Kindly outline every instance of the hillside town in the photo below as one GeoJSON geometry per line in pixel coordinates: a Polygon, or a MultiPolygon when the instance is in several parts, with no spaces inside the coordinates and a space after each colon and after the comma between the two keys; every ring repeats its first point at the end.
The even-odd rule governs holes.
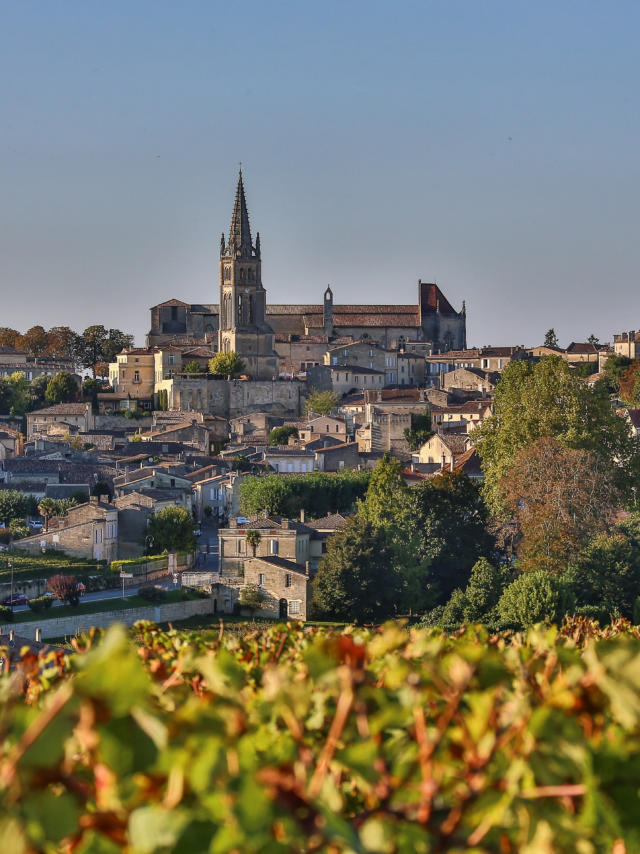
{"type": "MultiPolygon", "coordinates": [[[[218,304],[188,304],[175,297],[153,306],[145,346],[121,331],[92,326],[80,336],[65,328],[33,327],[24,334],[7,328],[0,329],[0,535],[5,551],[30,554],[61,553],[70,558],[109,565],[116,561],[140,561],[162,550],[151,534],[152,521],[177,511],[188,528],[182,563],[173,570],[184,585],[208,591],[218,613],[234,614],[258,601],[263,617],[307,619],[311,600],[310,585],[330,542],[354,510],[346,501],[327,507],[300,502],[287,516],[255,501],[250,510],[246,482],[303,479],[328,475],[367,479],[385,461],[393,460],[403,481],[410,486],[454,473],[481,485],[485,477],[475,441],[494,412],[495,395],[504,371],[515,362],[533,366],[552,358],[587,388],[607,383],[612,409],[634,439],[640,434],[640,385],[623,395],[614,379],[640,358],[640,331],[615,333],[610,344],[592,337],[560,347],[553,329],[533,348],[504,340],[492,346],[467,346],[465,300],[457,311],[438,284],[418,281],[415,305],[357,305],[337,303],[329,285],[317,305],[269,304],[263,283],[260,234],[252,235],[242,174],[240,170],[229,232],[220,239],[218,304]]],[[[10,589],[5,581],[1,596],[25,595],[26,583],[10,589]]]]}

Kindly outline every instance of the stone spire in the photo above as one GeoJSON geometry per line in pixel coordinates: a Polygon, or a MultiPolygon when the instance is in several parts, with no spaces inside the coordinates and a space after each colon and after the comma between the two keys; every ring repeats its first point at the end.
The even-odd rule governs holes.
{"type": "Polygon", "coordinates": [[[240,167],[233,214],[229,235],[229,250],[239,250],[245,255],[251,256],[252,252],[252,241],[250,229],[249,219],[244,190],[242,171],[240,167]]]}

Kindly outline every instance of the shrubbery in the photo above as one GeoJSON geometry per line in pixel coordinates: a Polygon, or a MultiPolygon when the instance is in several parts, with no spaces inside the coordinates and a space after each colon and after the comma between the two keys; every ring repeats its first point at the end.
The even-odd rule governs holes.
{"type": "Polygon", "coordinates": [[[97,630],[75,642],[81,653],[71,663],[61,650],[24,658],[18,678],[0,675],[0,690],[12,700],[4,705],[0,832],[7,851],[135,851],[155,853],[335,851],[339,852],[603,852],[640,850],[640,801],[636,774],[640,757],[640,631],[620,622],[603,632],[587,620],[574,620],[563,628],[497,638],[476,627],[454,637],[392,625],[376,631],[303,629],[293,624],[237,635],[166,632],[147,622],[136,625],[133,644],[122,628],[112,626],[100,644],[97,630]]]}
{"type": "Polygon", "coordinates": [[[165,601],[167,597],[166,592],[161,588],[151,585],[138,588],[138,595],[151,603],[160,603],[165,601]]]}
{"type": "Polygon", "coordinates": [[[28,605],[31,610],[38,613],[48,609],[52,607],[53,603],[53,598],[46,596],[41,596],[39,597],[33,598],[28,601],[28,605]]]}
{"type": "Polygon", "coordinates": [[[11,607],[2,605],[0,605],[0,623],[5,622],[12,622],[14,618],[14,613],[11,607]]]}

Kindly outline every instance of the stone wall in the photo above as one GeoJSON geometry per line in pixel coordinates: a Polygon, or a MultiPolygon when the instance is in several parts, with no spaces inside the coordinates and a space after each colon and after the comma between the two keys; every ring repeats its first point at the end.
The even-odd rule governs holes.
{"type": "Polygon", "coordinates": [[[25,638],[35,638],[36,628],[42,628],[42,638],[60,638],[84,632],[93,626],[105,628],[115,622],[119,622],[129,626],[140,620],[149,620],[157,623],[179,621],[197,615],[213,614],[213,601],[209,598],[161,605],[110,611],[93,614],[77,615],[55,619],[35,619],[28,622],[5,624],[0,629],[0,633],[7,634],[12,627],[17,634],[25,638]]]}

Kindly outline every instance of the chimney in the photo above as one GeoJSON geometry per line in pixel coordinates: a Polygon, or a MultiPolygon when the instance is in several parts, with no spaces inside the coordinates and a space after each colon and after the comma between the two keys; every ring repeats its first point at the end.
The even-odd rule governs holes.
{"type": "Polygon", "coordinates": [[[302,509],[300,511],[300,522],[303,523],[305,522],[305,511],[306,510],[302,509]]]}
{"type": "Polygon", "coordinates": [[[90,496],[89,499],[89,503],[92,504],[97,504],[99,500],[99,497],[97,496],[90,496]]]}
{"type": "Polygon", "coordinates": [[[311,562],[307,561],[305,563],[305,574],[308,578],[310,575],[310,563],[311,562]]]}
{"type": "Polygon", "coordinates": [[[268,517],[268,512],[266,508],[262,510],[262,517],[263,519],[267,519],[268,517]]]}
{"type": "Polygon", "coordinates": [[[39,643],[40,642],[42,642],[42,629],[39,627],[35,629],[35,641],[39,643]]]}
{"type": "Polygon", "coordinates": [[[288,519],[283,519],[281,522],[281,528],[285,530],[289,530],[290,526],[290,520],[288,519]]]}
{"type": "Polygon", "coordinates": [[[444,452],[443,453],[441,459],[441,468],[443,471],[446,467],[446,456],[444,452]]]}
{"type": "Polygon", "coordinates": [[[14,643],[15,633],[15,631],[12,627],[9,631],[9,643],[14,643]]]}

